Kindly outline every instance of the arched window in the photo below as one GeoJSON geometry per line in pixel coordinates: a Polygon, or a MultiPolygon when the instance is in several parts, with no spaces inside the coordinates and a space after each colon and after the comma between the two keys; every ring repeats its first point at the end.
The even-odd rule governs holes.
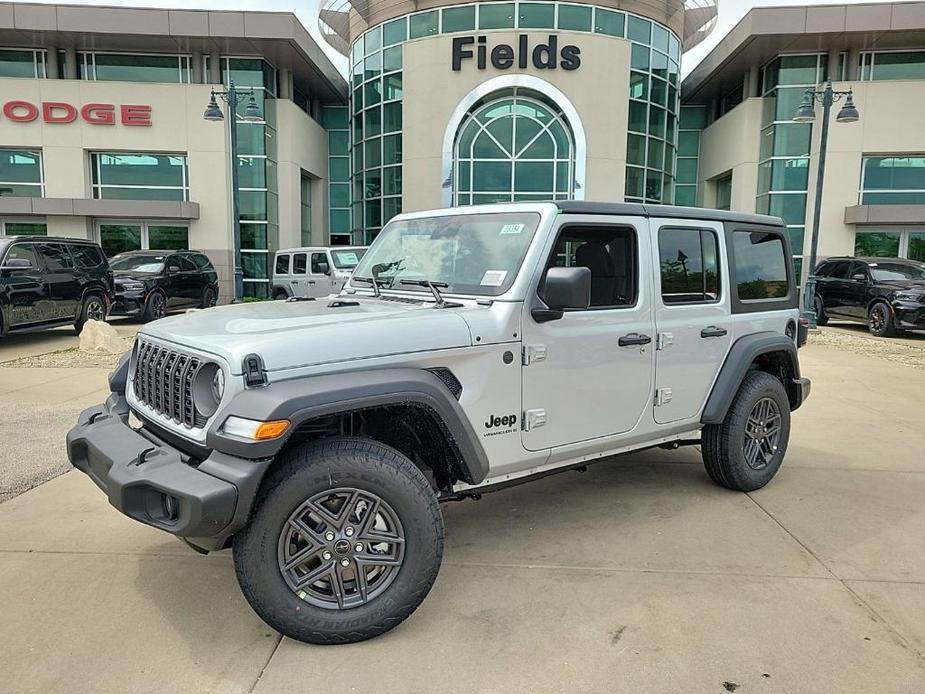
{"type": "Polygon", "coordinates": [[[454,182],[453,204],[460,205],[536,200],[566,199],[574,197],[575,151],[571,129],[560,111],[537,94],[526,89],[513,89],[493,94],[474,107],[460,125],[454,148],[453,178],[454,182]]]}

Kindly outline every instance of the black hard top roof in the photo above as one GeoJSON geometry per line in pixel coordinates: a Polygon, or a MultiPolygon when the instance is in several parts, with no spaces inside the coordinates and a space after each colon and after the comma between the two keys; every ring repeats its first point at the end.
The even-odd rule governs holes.
{"type": "Polygon", "coordinates": [[[4,237],[0,238],[0,243],[17,241],[38,242],[73,243],[81,244],[98,245],[93,241],[86,239],[37,235],[19,235],[15,236],[4,237]]]}
{"type": "Polygon", "coordinates": [[[779,217],[702,208],[634,203],[611,203],[568,200],[555,203],[563,213],[582,214],[637,216],[692,219],[697,220],[746,223],[767,225],[780,227],[785,225],[779,217]]]}

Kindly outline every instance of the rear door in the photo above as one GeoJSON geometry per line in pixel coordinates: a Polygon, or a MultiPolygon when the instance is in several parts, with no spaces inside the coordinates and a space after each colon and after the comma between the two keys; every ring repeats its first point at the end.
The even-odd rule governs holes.
{"type": "Polygon", "coordinates": [[[834,261],[831,271],[821,280],[817,290],[822,297],[825,310],[830,315],[848,316],[849,292],[849,276],[850,262],[846,260],[834,261]]]}
{"type": "Polygon", "coordinates": [[[82,286],[78,279],[76,264],[67,247],[63,243],[46,242],[37,244],[38,249],[45,267],[45,280],[48,303],[48,320],[61,320],[71,318],[76,318],[78,307],[82,298],[82,286]]]}
{"type": "Polygon", "coordinates": [[[731,312],[726,277],[729,268],[722,266],[725,243],[722,224],[714,222],[651,219],[655,242],[653,252],[659,270],[655,295],[656,348],[656,388],[654,418],[657,423],[664,424],[694,417],[699,414],[729,348],[732,338],[731,312]]]}
{"type": "Polygon", "coordinates": [[[295,297],[303,297],[307,298],[313,296],[310,290],[310,282],[308,274],[308,253],[304,252],[293,253],[292,260],[292,272],[289,284],[290,290],[290,294],[295,297]]]}
{"type": "Polygon", "coordinates": [[[848,277],[845,287],[845,304],[844,313],[855,319],[866,320],[868,298],[870,294],[871,278],[868,264],[860,261],[852,261],[849,266],[848,277]]]}
{"type": "Polygon", "coordinates": [[[310,296],[317,298],[325,297],[333,292],[332,277],[333,273],[329,259],[326,251],[314,251],[310,253],[309,273],[310,287],[310,296]]]}
{"type": "Polygon", "coordinates": [[[0,294],[5,295],[10,323],[10,328],[48,320],[49,308],[47,298],[47,289],[44,279],[40,257],[33,243],[14,243],[8,248],[4,257],[0,259],[0,266],[11,259],[30,261],[31,268],[6,270],[0,271],[0,294]]]}
{"type": "Polygon", "coordinates": [[[654,361],[650,262],[640,262],[651,253],[645,217],[560,215],[555,244],[548,257],[547,266],[589,267],[592,279],[591,307],[584,310],[567,310],[561,319],[537,323],[527,308],[522,333],[524,350],[522,439],[525,449],[536,451],[634,431],[651,405],[654,361]]]}
{"type": "Polygon", "coordinates": [[[290,277],[291,255],[287,253],[278,253],[275,259],[272,283],[273,282],[274,289],[280,288],[286,290],[288,295],[290,288],[290,277]]]}

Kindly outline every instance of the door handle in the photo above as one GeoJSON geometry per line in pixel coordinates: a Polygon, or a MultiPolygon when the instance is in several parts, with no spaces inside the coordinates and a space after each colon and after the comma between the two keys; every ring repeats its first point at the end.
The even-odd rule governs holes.
{"type": "Polygon", "coordinates": [[[702,338],[706,338],[721,337],[725,336],[729,333],[725,328],[721,328],[716,326],[710,326],[703,329],[700,334],[702,338]]]}
{"type": "Polygon", "coordinates": [[[652,339],[651,337],[643,334],[635,333],[630,333],[619,338],[618,343],[620,347],[639,346],[651,343],[652,339]]]}

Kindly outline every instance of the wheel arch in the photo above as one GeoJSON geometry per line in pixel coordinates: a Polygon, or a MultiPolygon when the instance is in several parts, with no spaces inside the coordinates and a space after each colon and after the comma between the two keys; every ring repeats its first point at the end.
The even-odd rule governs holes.
{"type": "Polygon", "coordinates": [[[397,368],[308,377],[276,382],[264,387],[249,389],[237,396],[207,434],[207,446],[229,454],[253,459],[274,457],[288,448],[310,440],[330,436],[354,435],[365,436],[397,449],[417,464],[432,470],[437,486],[446,486],[458,480],[477,485],[488,473],[488,459],[478,438],[454,394],[440,377],[425,369],[397,368]],[[228,415],[267,421],[286,418],[292,423],[286,436],[272,441],[249,443],[227,437],[218,430],[228,415]]]}
{"type": "Polygon", "coordinates": [[[718,424],[723,422],[735,396],[749,371],[756,370],[767,372],[781,380],[789,399],[792,411],[801,405],[800,392],[795,380],[801,377],[796,345],[793,340],[782,334],[770,332],[761,332],[739,338],[732,346],[722,366],[709,396],[701,418],[702,424],[718,424]]]}

